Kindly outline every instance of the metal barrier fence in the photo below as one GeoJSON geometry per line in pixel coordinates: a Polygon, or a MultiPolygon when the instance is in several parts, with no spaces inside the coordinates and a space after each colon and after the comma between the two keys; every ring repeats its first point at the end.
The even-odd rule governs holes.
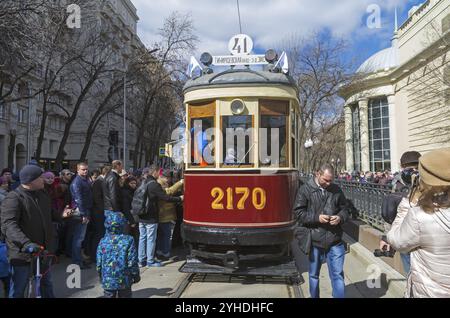
{"type": "MultiPolygon", "coordinates": [[[[390,186],[387,186],[375,184],[363,184],[356,182],[350,182],[339,180],[335,180],[335,182],[343,191],[347,199],[349,199],[358,212],[358,217],[370,225],[384,232],[384,223],[381,212],[382,203],[385,196],[391,192],[390,186]]],[[[301,178],[302,183],[306,182],[309,178],[301,178]]]]}

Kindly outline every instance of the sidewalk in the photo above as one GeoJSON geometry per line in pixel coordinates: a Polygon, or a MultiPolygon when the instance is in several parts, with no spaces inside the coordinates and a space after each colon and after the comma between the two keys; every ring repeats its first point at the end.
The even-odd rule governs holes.
{"type": "MultiPolygon", "coordinates": [[[[406,280],[404,276],[394,270],[383,261],[373,256],[373,253],[344,234],[344,239],[348,244],[349,250],[345,257],[344,269],[347,298],[402,298],[406,287],[406,280]],[[380,288],[369,288],[367,282],[371,275],[380,278],[380,288]],[[377,275],[373,275],[373,269],[380,271],[377,275]]],[[[187,274],[180,273],[179,269],[184,263],[186,250],[178,249],[172,254],[177,255],[170,261],[163,262],[164,266],[159,268],[141,268],[141,282],[133,286],[133,298],[168,298],[174,293],[177,287],[187,274]]],[[[71,278],[71,273],[66,272],[70,259],[62,257],[59,264],[55,265],[52,271],[52,277],[55,294],[58,298],[99,298],[103,296],[103,290],[100,285],[98,276],[93,263],[90,269],[81,271],[81,289],[69,289],[67,283],[71,278]]],[[[245,298],[250,297],[263,297],[267,294],[274,298],[286,295],[285,291],[278,290],[279,296],[267,292],[266,288],[261,288],[256,292],[251,288],[252,283],[248,282],[244,284],[237,284],[230,296],[245,298]]],[[[300,252],[294,243],[293,253],[296,259],[297,266],[305,282],[300,286],[306,298],[310,298],[308,278],[308,261],[305,255],[300,252]]],[[[214,288],[220,288],[220,284],[216,280],[214,283],[202,282],[186,293],[185,297],[201,297],[205,295],[214,296],[214,288]],[[208,289],[213,293],[207,293],[208,289]]],[[[332,298],[332,290],[327,265],[323,264],[321,271],[320,279],[321,297],[326,298],[332,298]]],[[[286,288],[275,284],[274,292],[279,288],[286,288]]],[[[268,280],[267,288],[273,288],[268,280]]]]}
{"type": "MultiPolygon", "coordinates": [[[[132,289],[134,298],[168,298],[186,274],[178,272],[179,267],[184,263],[184,251],[176,250],[173,255],[181,255],[170,261],[163,262],[164,267],[156,268],[141,268],[141,279],[140,283],[133,285],[132,289]]],[[[98,275],[96,272],[94,264],[91,265],[91,269],[81,271],[81,289],[69,289],[66,283],[71,273],[66,273],[66,268],[71,263],[69,259],[63,258],[60,263],[53,268],[53,279],[55,294],[58,298],[101,298],[103,295],[103,290],[100,284],[98,275]]]]}
{"type": "MultiPolygon", "coordinates": [[[[404,293],[406,286],[406,278],[402,275],[394,270],[380,259],[374,257],[372,253],[360,244],[354,241],[346,235],[344,235],[345,242],[348,243],[349,250],[345,257],[344,269],[346,292],[346,298],[403,298],[404,293]],[[373,283],[375,277],[380,279],[380,288],[369,288],[368,281],[373,283]]],[[[297,265],[305,281],[301,287],[305,296],[309,298],[308,260],[306,256],[297,249],[294,253],[297,265]]],[[[320,278],[320,289],[322,298],[332,298],[332,293],[331,283],[329,277],[327,264],[323,264],[321,269],[320,278]]]]}

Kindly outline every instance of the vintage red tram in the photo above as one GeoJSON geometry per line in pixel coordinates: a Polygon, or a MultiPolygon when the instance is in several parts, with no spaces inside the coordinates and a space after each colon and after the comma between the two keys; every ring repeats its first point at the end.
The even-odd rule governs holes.
{"type": "MultiPolygon", "coordinates": [[[[187,121],[187,143],[186,148],[184,220],[182,227],[183,238],[190,247],[190,259],[181,271],[187,272],[207,272],[222,267],[231,272],[245,267],[268,262],[282,263],[287,259],[295,225],[293,206],[298,186],[299,106],[298,95],[292,78],[275,65],[276,59],[267,55],[268,64],[258,71],[246,67],[239,69],[233,67],[220,73],[212,73],[207,61],[201,76],[191,80],[184,87],[187,121]]],[[[212,60],[203,56],[202,61],[212,60]]]]}

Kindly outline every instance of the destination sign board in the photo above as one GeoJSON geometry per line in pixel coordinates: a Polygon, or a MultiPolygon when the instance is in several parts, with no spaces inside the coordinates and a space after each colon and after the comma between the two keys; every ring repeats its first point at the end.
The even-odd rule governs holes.
{"type": "Polygon", "coordinates": [[[268,63],[265,58],[265,55],[244,55],[242,56],[213,56],[213,65],[218,66],[243,65],[267,65],[268,63]]]}

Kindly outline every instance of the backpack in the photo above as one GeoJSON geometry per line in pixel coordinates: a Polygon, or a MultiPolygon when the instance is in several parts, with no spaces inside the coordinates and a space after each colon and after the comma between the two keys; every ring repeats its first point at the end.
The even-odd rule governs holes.
{"type": "Polygon", "coordinates": [[[131,213],[134,216],[141,216],[146,214],[147,212],[148,196],[148,187],[151,182],[156,182],[152,179],[149,183],[144,183],[140,186],[138,188],[134,193],[131,206],[132,206],[131,213]]]}

